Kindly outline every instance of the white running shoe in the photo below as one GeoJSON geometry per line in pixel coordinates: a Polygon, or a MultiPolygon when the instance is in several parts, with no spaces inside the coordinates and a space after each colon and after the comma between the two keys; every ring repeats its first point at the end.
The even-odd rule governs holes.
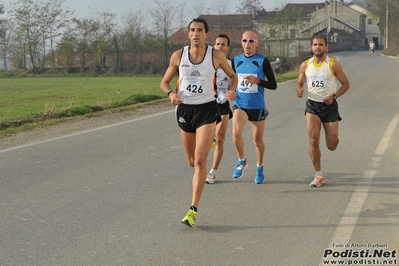
{"type": "Polygon", "coordinates": [[[314,180],[310,183],[310,186],[313,187],[319,187],[323,185],[324,183],[324,176],[315,176],[314,180]]]}
{"type": "Polygon", "coordinates": [[[211,184],[215,183],[216,176],[215,175],[215,174],[210,173],[207,175],[206,182],[207,184],[211,184]]]}

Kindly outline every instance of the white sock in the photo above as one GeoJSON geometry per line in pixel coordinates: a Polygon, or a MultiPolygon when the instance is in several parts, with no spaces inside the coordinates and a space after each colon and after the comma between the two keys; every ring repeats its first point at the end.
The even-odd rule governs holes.
{"type": "Polygon", "coordinates": [[[322,172],[320,171],[316,171],[315,176],[322,176],[322,172]]]}
{"type": "Polygon", "coordinates": [[[215,175],[216,171],[215,169],[211,169],[209,173],[215,175]]]}

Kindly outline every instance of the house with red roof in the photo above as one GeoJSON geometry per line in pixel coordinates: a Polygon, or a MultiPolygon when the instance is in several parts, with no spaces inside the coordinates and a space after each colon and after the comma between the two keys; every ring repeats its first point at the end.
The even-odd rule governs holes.
{"type": "MultiPolygon", "coordinates": [[[[269,11],[263,10],[259,12],[254,16],[247,14],[217,15],[200,15],[209,22],[210,30],[209,44],[213,45],[213,42],[218,34],[223,33],[227,34],[231,40],[231,48],[230,57],[242,52],[240,41],[242,33],[246,30],[254,30],[258,32],[261,43],[258,51],[272,58],[281,57],[295,57],[309,55],[311,54],[311,42],[313,37],[317,35],[324,36],[328,41],[329,51],[355,50],[364,49],[367,39],[366,35],[367,31],[366,23],[367,15],[354,4],[347,4],[342,0],[328,0],[320,3],[288,3],[281,10],[269,11]]],[[[182,29],[174,34],[169,40],[170,44],[186,45],[189,44],[187,33],[187,29],[182,29]]]]}

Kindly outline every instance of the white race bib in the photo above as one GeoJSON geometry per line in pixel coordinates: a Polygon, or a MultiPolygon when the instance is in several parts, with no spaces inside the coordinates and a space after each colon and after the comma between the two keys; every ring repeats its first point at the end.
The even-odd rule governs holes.
{"type": "Polygon", "coordinates": [[[254,83],[250,83],[247,79],[243,78],[247,76],[252,76],[257,77],[257,75],[255,74],[237,74],[238,78],[238,83],[237,88],[239,92],[244,93],[257,93],[258,91],[258,84],[254,83]]]}
{"type": "Polygon", "coordinates": [[[178,89],[184,94],[190,94],[195,93],[195,94],[199,93],[203,93],[205,88],[204,87],[207,83],[205,78],[197,77],[183,77],[182,81],[181,82],[181,87],[178,89]]]}
{"type": "Polygon", "coordinates": [[[327,75],[312,75],[308,77],[308,81],[310,82],[311,87],[318,88],[323,88],[326,84],[327,86],[327,75]]]}

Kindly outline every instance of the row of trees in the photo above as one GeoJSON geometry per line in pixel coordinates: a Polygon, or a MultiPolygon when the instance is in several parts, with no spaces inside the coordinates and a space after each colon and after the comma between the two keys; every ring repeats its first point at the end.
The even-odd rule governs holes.
{"type": "MultiPolygon", "coordinates": [[[[205,7],[201,1],[194,1],[190,8],[185,0],[172,1],[168,0],[151,0],[150,5],[144,5],[128,11],[121,15],[105,11],[95,13],[89,17],[79,18],[73,17],[73,11],[63,7],[65,0],[15,0],[11,10],[4,10],[4,6],[0,5],[0,35],[0,59],[3,63],[3,69],[28,69],[35,73],[40,73],[47,68],[62,68],[72,71],[78,66],[82,70],[92,69],[96,71],[127,71],[138,74],[157,73],[163,70],[167,64],[169,47],[168,38],[179,29],[186,27],[189,20],[202,14],[210,13],[223,15],[230,12],[228,0],[212,0],[211,9],[205,7]],[[149,63],[143,56],[154,52],[157,63],[149,63]],[[107,63],[107,57],[111,53],[113,60],[107,63]]],[[[398,36],[395,18],[399,18],[398,10],[399,4],[398,0],[367,0],[374,15],[380,18],[385,18],[386,3],[389,4],[391,36],[398,36]]],[[[263,9],[259,0],[241,0],[239,6],[236,6],[236,12],[242,14],[254,14],[263,9]]],[[[382,32],[384,32],[384,19],[380,19],[382,32]]]]}
{"type": "MultiPolygon", "coordinates": [[[[72,18],[73,12],[61,6],[66,0],[47,0],[43,1],[25,0],[20,0],[14,3],[9,19],[3,19],[1,25],[1,43],[2,57],[5,69],[8,69],[8,61],[17,69],[31,69],[35,73],[39,73],[49,67],[61,67],[71,68],[78,63],[82,68],[90,66],[87,60],[87,55],[94,55],[90,63],[98,68],[105,67],[105,55],[111,51],[117,54],[118,60],[122,51],[136,52],[145,49],[156,49],[161,40],[158,30],[151,30],[147,28],[144,12],[139,10],[128,12],[118,22],[116,14],[104,11],[85,18],[72,18]]],[[[173,6],[165,1],[153,0],[157,7],[153,10],[156,15],[160,14],[164,4],[168,5],[168,9],[172,10],[173,6]]],[[[171,25],[165,26],[166,34],[170,34],[171,25]]],[[[117,60],[116,65],[120,65],[120,61],[117,60]]]]}
{"type": "MultiPolygon", "coordinates": [[[[195,1],[189,9],[185,0],[174,1],[166,0],[151,0],[151,4],[142,5],[119,16],[114,13],[102,11],[85,18],[73,18],[73,11],[63,7],[65,0],[14,0],[11,10],[7,10],[8,18],[4,15],[4,6],[0,4],[0,13],[4,18],[0,20],[0,59],[3,63],[3,69],[29,69],[34,73],[41,73],[44,69],[62,67],[71,71],[77,64],[82,69],[92,68],[98,71],[103,71],[111,64],[112,70],[117,72],[125,69],[135,73],[158,72],[160,68],[164,68],[167,62],[168,38],[177,30],[187,26],[188,19],[207,13],[225,14],[230,12],[228,0],[212,0],[211,9],[205,7],[203,2],[195,1]],[[143,59],[143,54],[150,51],[158,51],[157,65],[147,66],[143,59]],[[106,62],[108,54],[112,54],[113,62],[106,62]]],[[[259,0],[241,0],[236,12],[253,12],[255,5],[258,9],[260,5],[259,0]]]]}

